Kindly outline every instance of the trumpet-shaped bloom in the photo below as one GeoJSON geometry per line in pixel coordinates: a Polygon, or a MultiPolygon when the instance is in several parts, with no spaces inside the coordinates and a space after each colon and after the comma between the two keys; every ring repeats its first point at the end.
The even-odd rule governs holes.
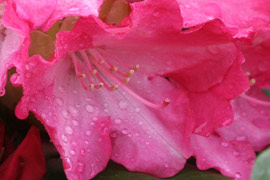
{"type": "Polygon", "coordinates": [[[188,27],[195,26],[202,23],[206,22],[214,18],[218,18],[222,20],[231,30],[233,34],[237,37],[250,37],[251,33],[269,24],[270,19],[269,15],[270,7],[268,6],[269,2],[268,0],[259,0],[255,1],[251,0],[229,0],[231,1],[223,0],[218,1],[214,0],[178,0],[183,17],[184,21],[184,27],[188,27]]]}
{"type": "MultiPolygon", "coordinates": [[[[47,62],[39,56],[27,58],[22,54],[22,61],[26,64],[17,68],[19,80],[24,90],[24,95],[16,109],[16,113],[19,118],[24,118],[28,115],[28,111],[33,111],[45,126],[52,140],[60,153],[64,163],[66,175],[70,179],[88,179],[93,177],[104,168],[110,158],[134,171],[139,171],[161,177],[171,176],[178,172],[185,164],[185,160],[193,154],[189,139],[191,132],[207,135],[218,127],[230,124],[233,118],[233,113],[230,101],[248,88],[248,80],[240,68],[243,60],[239,50],[233,42],[230,34],[219,20],[214,20],[207,23],[193,32],[181,32],[182,24],[180,11],[175,1],[148,1],[131,4],[132,12],[128,19],[130,26],[124,27],[110,27],[104,24],[93,15],[79,19],[72,31],[58,33],[54,58],[47,62]]],[[[9,19],[10,26],[26,22],[19,20],[9,19]]],[[[26,15],[27,22],[36,22],[34,18],[29,20],[26,15]]],[[[22,12],[26,12],[22,6],[22,12]]]]}

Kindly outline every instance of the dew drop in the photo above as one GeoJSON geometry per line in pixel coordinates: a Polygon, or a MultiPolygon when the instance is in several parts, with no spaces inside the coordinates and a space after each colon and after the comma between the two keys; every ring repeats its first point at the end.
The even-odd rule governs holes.
{"type": "Polygon", "coordinates": [[[127,109],[128,105],[129,104],[125,101],[120,101],[119,104],[120,109],[127,109]]]}
{"type": "Polygon", "coordinates": [[[88,145],[89,143],[89,141],[85,140],[84,143],[88,145]]]}
{"type": "Polygon", "coordinates": [[[65,128],[65,132],[68,134],[72,134],[73,132],[72,128],[70,126],[66,126],[65,128]]]}
{"type": "Polygon", "coordinates": [[[102,142],[102,138],[98,138],[98,142],[102,142]]]}
{"type": "Polygon", "coordinates": [[[83,155],[85,154],[85,149],[81,149],[80,153],[83,155]]]}
{"type": "Polygon", "coordinates": [[[79,172],[83,172],[84,170],[84,164],[82,162],[78,162],[77,165],[77,167],[79,172]]]}
{"type": "Polygon", "coordinates": [[[72,116],[77,117],[79,115],[79,111],[77,110],[78,109],[73,106],[70,106],[69,109],[72,116]]]}
{"type": "Polygon", "coordinates": [[[61,137],[64,142],[67,142],[67,136],[63,134],[62,135],[61,137]]]}
{"type": "Polygon", "coordinates": [[[128,134],[128,130],[127,129],[123,129],[121,132],[124,134],[128,134]]]}
{"type": "Polygon", "coordinates": [[[149,145],[151,143],[147,141],[147,142],[144,143],[147,145],[149,145]]]}
{"type": "Polygon", "coordinates": [[[75,148],[78,144],[76,142],[72,142],[72,144],[75,148]]]}
{"type": "Polygon", "coordinates": [[[238,171],[235,175],[236,180],[237,179],[240,179],[241,177],[241,175],[238,171]]]}
{"type": "Polygon", "coordinates": [[[78,126],[79,124],[77,120],[72,120],[72,124],[75,126],[78,126]]]}
{"type": "Polygon", "coordinates": [[[137,137],[141,135],[139,133],[135,133],[135,137],[136,135],[137,137]]]}
{"type": "Polygon", "coordinates": [[[121,124],[122,121],[120,119],[116,119],[114,120],[115,124],[121,124]]]}
{"type": "Polygon", "coordinates": [[[75,155],[76,154],[75,150],[71,149],[70,152],[71,155],[75,155]]]}
{"type": "Polygon", "coordinates": [[[56,103],[60,106],[64,105],[63,104],[63,100],[60,98],[56,98],[56,103]]]}
{"type": "Polygon", "coordinates": [[[229,144],[227,142],[223,142],[220,144],[224,147],[228,147],[229,144]]]}
{"type": "Polygon", "coordinates": [[[69,113],[65,110],[64,111],[63,109],[62,114],[64,118],[69,118],[69,113]]]}
{"type": "Polygon", "coordinates": [[[170,166],[167,164],[165,164],[164,167],[167,168],[170,166]]]}
{"type": "Polygon", "coordinates": [[[86,105],[86,107],[85,107],[87,112],[91,112],[90,113],[94,112],[94,107],[91,105],[86,105]]]}
{"type": "Polygon", "coordinates": [[[63,93],[65,91],[63,86],[59,86],[58,89],[59,91],[63,93]]]}
{"type": "Polygon", "coordinates": [[[90,136],[91,135],[91,131],[89,130],[87,130],[86,133],[87,136],[90,136]]]}

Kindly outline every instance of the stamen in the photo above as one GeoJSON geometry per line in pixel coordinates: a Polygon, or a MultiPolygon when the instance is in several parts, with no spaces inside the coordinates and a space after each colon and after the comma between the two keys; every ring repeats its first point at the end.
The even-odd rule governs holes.
{"type": "Polygon", "coordinates": [[[257,99],[253,97],[249,96],[245,94],[240,95],[241,97],[246,99],[251,102],[261,105],[266,106],[270,106],[270,101],[265,101],[257,99]]]}
{"type": "Polygon", "coordinates": [[[249,82],[250,86],[251,86],[255,85],[256,81],[253,77],[252,80],[251,78],[249,82]]]}
{"type": "Polygon", "coordinates": [[[130,71],[126,73],[127,78],[128,77],[132,76],[135,72],[132,68],[130,71]]]}
{"type": "Polygon", "coordinates": [[[139,68],[140,67],[138,63],[133,69],[135,71],[137,71],[139,68]]]}
{"type": "Polygon", "coordinates": [[[128,83],[130,80],[130,78],[125,78],[124,80],[123,78],[123,83],[128,83]]]}
{"type": "Polygon", "coordinates": [[[156,104],[149,101],[143,98],[131,90],[117,79],[117,78],[104,69],[103,67],[98,64],[96,64],[93,62],[100,70],[103,74],[110,78],[110,79],[116,83],[117,83],[117,86],[115,85],[111,87],[113,91],[114,90],[118,88],[119,85],[123,90],[125,90],[127,92],[135,98],[140,101],[144,104],[155,109],[163,108],[163,107],[167,106],[170,102],[170,101],[167,97],[162,104],[156,104]]]}

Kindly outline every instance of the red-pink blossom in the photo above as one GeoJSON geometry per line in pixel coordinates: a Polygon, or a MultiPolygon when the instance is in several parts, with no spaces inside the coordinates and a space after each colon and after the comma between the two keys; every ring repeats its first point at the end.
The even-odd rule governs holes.
{"type": "MultiPolygon", "coordinates": [[[[93,177],[105,167],[110,158],[122,164],[130,170],[139,171],[161,177],[168,177],[173,175],[183,168],[186,159],[194,154],[190,142],[190,136],[192,132],[203,135],[208,135],[217,128],[231,123],[233,119],[233,109],[229,101],[248,89],[248,79],[240,68],[243,58],[230,33],[220,20],[211,20],[195,30],[182,32],[182,19],[178,5],[175,1],[158,1],[150,0],[131,4],[132,13],[127,19],[129,26],[123,27],[115,27],[107,26],[96,17],[96,12],[89,16],[80,18],[71,32],[58,32],[54,57],[47,62],[39,56],[28,57],[25,51],[29,44],[29,30],[39,27],[47,30],[57,19],[70,15],[76,15],[87,16],[78,9],[70,13],[72,7],[68,6],[60,11],[46,11],[45,16],[39,15],[33,17],[28,12],[36,13],[35,9],[24,5],[23,1],[10,1],[5,18],[6,25],[18,30],[25,36],[25,46],[20,49],[22,66],[17,67],[17,76],[23,88],[24,94],[16,109],[16,115],[22,119],[27,117],[28,111],[32,111],[43,123],[63,160],[68,179],[88,179],[93,177]],[[20,10],[14,9],[14,5],[19,6],[20,10]],[[18,14],[21,19],[15,18],[18,14]]],[[[44,1],[43,7],[50,7],[44,1]]],[[[240,158],[237,162],[243,162],[240,158]]]]}

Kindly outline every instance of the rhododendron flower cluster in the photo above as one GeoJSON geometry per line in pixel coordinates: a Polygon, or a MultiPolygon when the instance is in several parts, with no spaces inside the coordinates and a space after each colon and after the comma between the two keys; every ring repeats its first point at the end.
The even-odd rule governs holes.
{"type": "Polygon", "coordinates": [[[223,175],[236,179],[249,180],[255,157],[255,151],[260,151],[270,144],[269,99],[260,89],[270,87],[269,18],[265,0],[256,1],[247,0],[245,15],[237,14],[240,2],[223,0],[217,1],[156,0],[134,1],[115,0],[108,3],[112,8],[110,12],[106,3],[100,0],[73,0],[69,1],[59,0],[36,1],[32,0],[6,0],[5,11],[2,19],[5,31],[1,43],[0,69],[2,96],[6,85],[8,68],[16,67],[16,72],[9,79],[15,87],[22,86],[23,95],[15,110],[16,116],[25,120],[31,111],[45,127],[63,162],[66,175],[69,180],[86,180],[94,177],[105,168],[110,159],[124,166],[131,171],[137,171],[164,178],[173,176],[183,168],[190,157],[195,157],[199,169],[217,168],[223,175]]]}

